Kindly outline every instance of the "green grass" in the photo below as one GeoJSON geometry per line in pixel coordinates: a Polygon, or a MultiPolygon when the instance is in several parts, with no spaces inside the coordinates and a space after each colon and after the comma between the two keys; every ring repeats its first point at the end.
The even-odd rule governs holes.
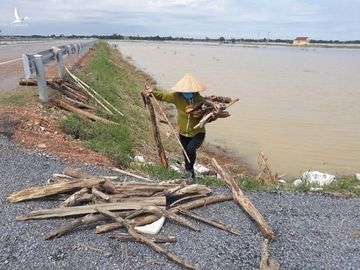
{"type": "Polygon", "coordinates": [[[98,122],[93,122],[85,121],[72,114],[64,117],[60,122],[60,127],[68,134],[74,138],[80,140],[91,149],[106,154],[116,166],[125,167],[127,166],[130,160],[129,156],[132,150],[132,142],[129,133],[129,129],[125,126],[109,125],[98,122]]]}
{"type": "Polygon", "coordinates": [[[159,165],[153,164],[146,164],[132,163],[131,168],[134,169],[141,171],[147,175],[152,178],[155,178],[161,180],[167,180],[178,179],[183,178],[183,174],[169,168],[166,168],[159,165]]]}
{"type": "Polygon", "coordinates": [[[13,91],[7,91],[0,94],[0,106],[4,107],[11,106],[20,106],[33,105],[38,103],[38,92],[37,87],[28,87],[24,88],[21,88],[17,90],[13,91]]]}

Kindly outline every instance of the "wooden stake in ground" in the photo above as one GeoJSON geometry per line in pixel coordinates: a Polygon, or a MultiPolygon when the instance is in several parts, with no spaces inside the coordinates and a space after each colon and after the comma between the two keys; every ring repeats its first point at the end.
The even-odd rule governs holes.
{"type": "Polygon", "coordinates": [[[114,221],[127,228],[129,235],[133,237],[135,240],[143,243],[147,245],[157,252],[164,255],[171,260],[184,267],[187,269],[195,270],[199,268],[197,268],[189,264],[188,264],[172,254],[168,252],[159,245],[155,243],[146,237],[139,233],[124,219],[120,217],[116,217],[116,215],[106,210],[99,207],[97,209],[99,213],[100,213],[110,218],[114,221]]]}
{"type": "Polygon", "coordinates": [[[160,161],[161,165],[167,168],[168,166],[168,161],[161,141],[160,134],[159,130],[157,125],[155,112],[151,101],[149,97],[144,95],[145,94],[141,93],[145,106],[147,106],[149,109],[151,122],[152,124],[154,139],[157,146],[158,152],[159,158],[160,156],[160,161]]]}
{"type": "Polygon", "coordinates": [[[220,174],[228,187],[229,187],[233,194],[233,199],[240,204],[240,205],[256,222],[265,238],[272,240],[276,238],[273,231],[259,212],[248,198],[246,197],[233,178],[223,170],[214,158],[212,160],[212,164],[218,174],[220,174]]]}
{"type": "Polygon", "coordinates": [[[278,270],[280,266],[278,262],[276,260],[269,256],[269,250],[268,252],[269,246],[269,241],[268,239],[264,239],[262,254],[260,264],[259,270],[278,270]]]}

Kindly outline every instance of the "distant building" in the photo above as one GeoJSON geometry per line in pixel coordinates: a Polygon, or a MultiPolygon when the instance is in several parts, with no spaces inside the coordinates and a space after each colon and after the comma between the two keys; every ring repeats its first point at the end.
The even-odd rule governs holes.
{"type": "Polygon", "coordinates": [[[292,45],[300,46],[303,45],[308,45],[310,41],[310,38],[308,37],[296,37],[293,42],[292,45]]]}

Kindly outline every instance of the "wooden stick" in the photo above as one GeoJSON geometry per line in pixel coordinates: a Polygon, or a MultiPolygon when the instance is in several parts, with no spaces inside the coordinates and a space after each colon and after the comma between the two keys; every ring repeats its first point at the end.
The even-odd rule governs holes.
{"type": "Polygon", "coordinates": [[[223,170],[214,158],[212,160],[212,164],[218,174],[222,175],[222,178],[233,194],[233,198],[255,221],[256,222],[265,238],[272,240],[276,238],[273,231],[259,212],[248,198],[246,197],[233,178],[223,170]]]}
{"type": "Polygon", "coordinates": [[[216,221],[212,219],[208,219],[196,214],[195,213],[185,209],[181,208],[180,209],[180,213],[188,216],[194,219],[201,221],[205,223],[213,226],[220,229],[231,233],[236,235],[240,235],[240,230],[231,226],[218,221],[216,221]]]}
{"type": "Polygon", "coordinates": [[[113,112],[108,108],[98,99],[78,81],[77,77],[70,72],[67,68],[66,66],[65,68],[68,73],[78,84],[84,91],[88,94],[99,104],[110,114],[113,114],[113,112]]]}
{"type": "MultiPolygon", "coordinates": [[[[35,219],[43,219],[63,217],[83,215],[94,213],[96,213],[96,208],[99,205],[88,205],[68,207],[61,208],[47,209],[36,210],[24,215],[16,217],[16,219],[21,221],[35,219]]],[[[165,207],[166,203],[166,197],[147,197],[149,198],[133,199],[128,199],[127,201],[114,203],[102,203],[101,206],[104,209],[113,210],[133,210],[140,209],[147,206],[152,205],[161,206],[165,207]]]]}
{"type": "Polygon", "coordinates": [[[137,232],[127,221],[120,217],[116,217],[114,214],[107,210],[99,207],[98,212],[110,218],[114,221],[127,228],[129,235],[131,235],[135,240],[143,243],[147,245],[153,249],[155,251],[166,256],[167,258],[184,267],[187,269],[195,270],[199,268],[197,268],[189,264],[188,264],[177,257],[168,252],[159,245],[155,243],[146,237],[137,232]]]}
{"type": "Polygon", "coordinates": [[[109,106],[116,112],[122,116],[123,116],[125,115],[121,112],[114,106],[103,97],[96,91],[83,81],[79,78],[77,76],[78,81],[90,90],[100,98],[109,106]]]}
{"type": "MultiPolygon", "coordinates": [[[[167,123],[171,129],[184,154],[184,155],[189,163],[190,163],[190,160],[186,151],[181,142],[177,133],[170,122],[163,110],[157,99],[156,99],[152,93],[151,92],[151,96],[154,97],[155,102],[157,105],[161,113],[165,119],[167,123]]],[[[146,84],[145,86],[147,90],[150,89],[146,84]]]]}
{"type": "Polygon", "coordinates": [[[140,179],[145,181],[154,182],[154,180],[149,179],[135,174],[128,172],[125,171],[118,168],[112,168],[112,170],[126,175],[132,177],[140,179]]]}
{"type": "Polygon", "coordinates": [[[7,199],[8,202],[13,203],[45,197],[67,192],[79,189],[86,188],[90,188],[94,186],[99,186],[106,181],[103,179],[78,179],[70,181],[58,182],[44,186],[33,187],[16,192],[11,194],[7,199]]]}
{"type": "Polygon", "coordinates": [[[107,124],[119,125],[121,125],[117,123],[98,116],[94,114],[88,112],[77,108],[71,105],[60,99],[52,99],[51,102],[55,105],[59,107],[72,112],[80,116],[81,117],[90,119],[95,121],[99,121],[103,122],[107,124]]]}
{"type": "MultiPolygon", "coordinates": [[[[171,209],[167,210],[175,214],[179,212],[180,208],[188,209],[192,209],[202,207],[206,205],[233,200],[233,197],[230,195],[215,195],[189,202],[173,208],[169,208],[171,209]]],[[[152,223],[158,219],[158,216],[154,215],[149,215],[147,216],[135,218],[135,226],[140,226],[152,223]]],[[[120,225],[116,223],[110,223],[108,224],[100,225],[96,227],[95,233],[104,233],[120,228],[120,225]]]]}
{"type": "MultiPolygon", "coordinates": [[[[172,243],[176,241],[176,238],[173,236],[159,235],[155,235],[141,234],[143,235],[155,243],[172,243]]],[[[118,240],[123,241],[137,241],[133,237],[126,233],[114,233],[111,237],[118,240]]]]}
{"type": "Polygon", "coordinates": [[[161,165],[167,168],[169,165],[168,166],[168,161],[161,141],[160,132],[158,127],[157,124],[155,112],[151,101],[149,97],[144,95],[145,94],[141,93],[142,94],[145,105],[146,106],[147,106],[149,110],[153,133],[154,139],[156,144],[161,165]]]}
{"type": "Polygon", "coordinates": [[[276,260],[269,256],[269,250],[268,252],[269,246],[269,241],[268,239],[264,239],[262,253],[259,270],[278,270],[280,266],[278,262],[276,260]]]}

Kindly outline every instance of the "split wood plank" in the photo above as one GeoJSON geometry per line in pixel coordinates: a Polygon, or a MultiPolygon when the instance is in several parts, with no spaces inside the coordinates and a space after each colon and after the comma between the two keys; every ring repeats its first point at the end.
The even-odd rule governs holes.
{"type": "Polygon", "coordinates": [[[233,198],[249,215],[249,216],[253,218],[257,224],[265,238],[272,240],[275,239],[275,234],[271,228],[260,213],[255,207],[252,203],[245,195],[236,183],[234,179],[222,169],[214,158],[212,160],[212,164],[218,174],[222,175],[222,178],[233,194],[233,198]]]}
{"type": "Polygon", "coordinates": [[[76,190],[78,189],[87,188],[97,187],[106,181],[103,179],[99,179],[97,178],[93,179],[77,179],[70,181],[57,182],[49,185],[43,186],[34,187],[22,190],[11,194],[7,199],[8,202],[13,203],[45,197],[76,190]]]}
{"type": "MultiPolygon", "coordinates": [[[[35,219],[42,219],[63,217],[72,216],[84,215],[98,212],[95,209],[99,206],[95,204],[96,205],[88,205],[69,207],[64,208],[44,209],[33,211],[27,214],[20,216],[16,217],[16,219],[21,221],[35,219]]],[[[135,210],[140,209],[146,206],[153,205],[166,207],[166,196],[158,197],[152,197],[137,199],[129,199],[126,201],[118,203],[104,203],[100,205],[104,209],[116,211],[121,210],[135,210]]]]}

